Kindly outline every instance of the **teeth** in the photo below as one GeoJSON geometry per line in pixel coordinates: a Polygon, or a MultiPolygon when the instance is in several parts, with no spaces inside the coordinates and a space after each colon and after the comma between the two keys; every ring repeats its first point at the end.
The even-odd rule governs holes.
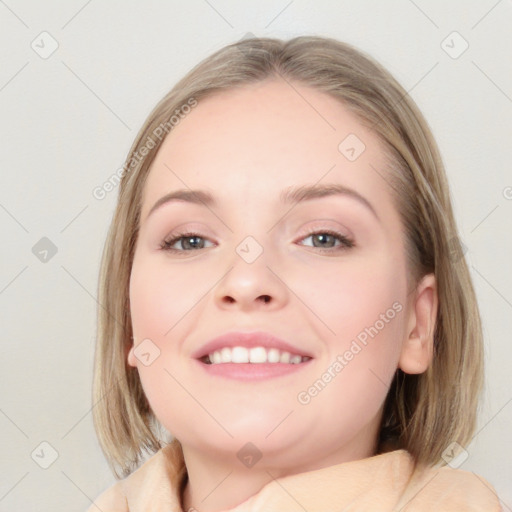
{"type": "MultiPolygon", "coordinates": [[[[234,363],[248,363],[249,361],[249,354],[248,350],[244,347],[233,347],[231,354],[231,362],[234,363]]],[[[214,359],[215,357],[215,351],[214,353],[214,359]]]]}
{"type": "Polygon", "coordinates": [[[261,347],[255,347],[250,349],[249,350],[249,361],[252,363],[265,363],[267,360],[267,353],[265,348],[261,347]]]}
{"type": "Polygon", "coordinates": [[[227,347],[226,347],[221,350],[221,352],[222,362],[225,363],[227,362],[231,362],[231,350],[227,347]]]}
{"type": "Polygon", "coordinates": [[[289,352],[282,352],[280,355],[280,362],[283,363],[290,363],[290,359],[291,355],[289,352]]]}
{"type": "Polygon", "coordinates": [[[269,363],[275,363],[280,362],[280,352],[278,349],[272,348],[268,350],[267,355],[267,359],[269,363]]]}
{"type": "Polygon", "coordinates": [[[252,363],[256,364],[261,363],[276,363],[297,364],[311,359],[306,356],[302,356],[273,348],[268,349],[262,346],[254,347],[249,349],[245,347],[237,346],[232,348],[226,347],[209,354],[204,361],[211,364],[230,363],[252,363]]]}

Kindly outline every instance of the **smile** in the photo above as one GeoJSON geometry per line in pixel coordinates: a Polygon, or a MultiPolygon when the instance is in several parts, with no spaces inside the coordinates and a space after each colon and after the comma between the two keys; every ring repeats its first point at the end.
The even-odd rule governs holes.
{"type": "Polygon", "coordinates": [[[244,363],[252,363],[257,364],[268,363],[275,364],[279,363],[290,364],[299,364],[307,361],[312,358],[308,356],[303,356],[274,348],[268,348],[261,346],[249,348],[238,346],[233,347],[224,347],[218,350],[212,352],[200,359],[204,364],[212,364],[233,363],[237,364],[244,363]]]}

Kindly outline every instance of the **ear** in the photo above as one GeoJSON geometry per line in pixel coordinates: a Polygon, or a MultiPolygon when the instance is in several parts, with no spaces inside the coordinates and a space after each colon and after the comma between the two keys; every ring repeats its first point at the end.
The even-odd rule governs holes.
{"type": "Polygon", "coordinates": [[[131,347],[127,356],[127,361],[129,365],[133,367],[137,367],[137,362],[135,355],[134,356],[135,343],[133,343],[131,347]]]}
{"type": "Polygon", "coordinates": [[[419,374],[425,372],[428,368],[432,361],[433,356],[434,334],[437,316],[438,302],[436,279],[434,274],[428,274],[421,279],[415,291],[413,302],[409,310],[409,315],[405,339],[403,343],[398,366],[403,372],[411,374],[419,374]]]}

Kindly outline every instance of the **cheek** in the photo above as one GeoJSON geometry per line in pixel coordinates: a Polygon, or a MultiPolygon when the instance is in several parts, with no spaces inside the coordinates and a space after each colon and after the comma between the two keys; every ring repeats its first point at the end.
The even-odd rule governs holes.
{"type": "MultiPolygon", "coordinates": [[[[386,322],[384,330],[389,331],[388,325],[393,325],[394,330],[400,325],[400,321],[394,321],[402,315],[395,314],[400,307],[393,308],[393,304],[397,303],[403,306],[406,292],[404,271],[393,257],[383,252],[380,257],[361,258],[339,263],[319,265],[314,272],[306,272],[301,268],[297,276],[286,276],[289,281],[296,283],[294,289],[299,297],[303,297],[306,305],[322,322],[325,327],[325,339],[330,338],[342,348],[344,341],[349,340],[380,320],[382,314],[389,310],[389,316],[393,322],[386,322]]],[[[382,327],[382,322],[378,322],[378,327],[382,327]]]]}
{"type": "Polygon", "coordinates": [[[298,396],[299,403],[304,404],[303,417],[314,417],[316,422],[320,423],[326,438],[339,439],[340,433],[346,441],[359,433],[365,426],[373,423],[385,399],[397,367],[401,346],[405,309],[394,285],[400,288],[400,283],[391,281],[384,273],[370,280],[368,271],[365,275],[350,274],[336,282],[330,282],[324,298],[318,296],[313,307],[320,317],[326,319],[334,333],[325,336],[325,357],[321,358],[315,373],[298,396]]]}
{"type": "Polygon", "coordinates": [[[187,417],[199,413],[194,409],[196,405],[181,384],[193,382],[188,367],[176,363],[182,358],[182,340],[186,339],[190,326],[190,317],[186,314],[194,314],[195,307],[211,286],[211,281],[207,275],[201,276],[190,266],[184,265],[180,271],[162,259],[143,256],[134,260],[130,280],[130,305],[133,333],[136,345],[145,346],[138,353],[149,352],[151,358],[148,365],[143,359],[136,359],[137,369],[146,398],[159,421],[171,432],[175,431],[182,433],[188,424],[187,417]]]}
{"type": "Polygon", "coordinates": [[[325,343],[325,356],[321,360],[323,374],[318,375],[317,388],[322,390],[318,395],[318,406],[322,403],[327,407],[337,403],[346,411],[355,411],[363,417],[375,414],[386,394],[397,366],[404,332],[405,298],[405,275],[392,257],[383,255],[379,258],[369,259],[349,265],[318,269],[314,276],[294,280],[302,285],[297,294],[308,298],[307,305],[322,322],[321,333],[325,343]]]}
{"type": "Polygon", "coordinates": [[[191,311],[205,293],[208,281],[204,282],[197,273],[183,269],[178,271],[170,265],[166,265],[164,256],[160,262],[160,257],[137,261],[135,258],[132,269],[130,281],[130,299],[131,313],[135,339],[148,338],[163,339],[172,335],[170,331],[187,313],[191,311]]]}

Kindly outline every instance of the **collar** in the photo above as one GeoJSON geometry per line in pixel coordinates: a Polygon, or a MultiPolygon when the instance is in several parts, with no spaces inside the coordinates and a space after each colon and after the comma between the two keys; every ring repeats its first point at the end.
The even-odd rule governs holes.
{"type": "MultiPolygon", "coordinates": [[[[277,478],[268,483],[257,493],[239,505],[225,512],[310,512],[331,510],[346,511],[401,511],[405,512],[420,511],[501,511],[499,501],[492,486],[482,478],[473,473],[449,468],[424,468],[413,474],[413,457],[406,450],[395,450],[367,458],[343,463],[307,472],[277,478]]],[[[187,480],[187,473],[181,445],[177,439],[173,439],[135,471],[119,483],[130,512],[182,512],[181,496],[187,480]]]]}

